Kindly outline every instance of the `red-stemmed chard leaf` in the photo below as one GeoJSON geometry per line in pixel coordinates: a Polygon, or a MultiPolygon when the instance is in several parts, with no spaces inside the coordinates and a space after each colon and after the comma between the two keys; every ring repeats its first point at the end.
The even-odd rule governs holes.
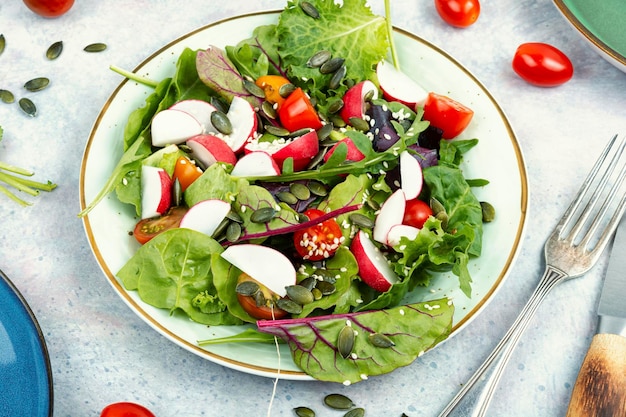
{"type": "Polygon", "coordinates": [[[253,95],[244,88],[243,79],[234,65],[223,50],[215,46],[211,46],[207,49],[198,51],[196,58],[196,68],[200,79],[203,83],[230,102],[234,96],[242,97],[252,104],[253,108],[259,108],[263,100],[253,95]]]}
{"type": "Polygon", "coordinates": [[[347,384],[356,383],[369,377],[386,373],[411,363],[419,356],[446,338],[450,334],[454,309],[451,301],[447,299],[430,301],[400,306],[390,309],[295,319],[273,320],[263,320],[256,322],[259,331],[275,335],[287,342],[290,348],[294,362],[305,372],[316,379],[347,384]],[[345,360],[338,348],[338,336],[345,326],[349,326],[355,331],[354,346],[345,360]],[[394,343],[391,347],[378,347],[372,340],[371,334],[377,334],[394,343]]]}

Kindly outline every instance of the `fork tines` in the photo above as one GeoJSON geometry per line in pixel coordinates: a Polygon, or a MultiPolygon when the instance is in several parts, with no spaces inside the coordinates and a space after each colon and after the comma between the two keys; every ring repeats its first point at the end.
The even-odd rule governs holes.
{"type": "Polygon", "coordinates": [[[626,158],[623,154],[626,146],[626,137],[618,141],[616,134],[608,143],[583,183],[574,200],[563,216],[556,228],[559,238],[569,241],[573,245],[582,247],[591,251],[603,248],[613,234],[626,207],[626,193],[622,186],[626,173],[626,158]],[[611,218],[606,218],[607,212],[614,214],[611,218]],[[602,230],[602,234],[596,235],[597,230],[602,230]],[[616,196],[622,197],[618,201],[614,201],[616,196]],[[620,167],[619,172],[615,173],[617,167],[620,167]]]}

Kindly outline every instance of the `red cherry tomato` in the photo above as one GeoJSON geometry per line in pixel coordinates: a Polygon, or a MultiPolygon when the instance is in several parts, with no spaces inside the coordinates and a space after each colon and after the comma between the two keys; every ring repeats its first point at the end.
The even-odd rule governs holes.
{"type": "Polygon", "coordinates": [[[312,105],[308,97],[301,88],[297,88],[287,97],[278,110],[279,118],[282,125],[291,132],[306,128],[312,128],[316,130],[323,126],[316,111],[312,105]]]}
{"type": "MultiPolygon", "coordinates": [[[[342,235],[340,226],[333,218],[313,226],[295,232],[293,237],[296,250],[303,259],[316,261],[328,258],[336,252],[342,240],[342,235]]],[[[316,209],[307,209],[304,213],[309,219],[313,220],[325,214],[323,211],[316,209]]]]}
{"type": "Polygon", "coordinates": [[[431,123],[435,127],[440,128],[443,132],[442,137],[445,139],[451,139],[459,135],[467,126],[470,122],[474,113],[471,109],[456,101],[448,97],[430,92],[424,104],[424,113],[423,118],[431,123]]]}
{"type": "Polygon", "coordinates": [[[426,221],[433,213],[433,212],[429,205],[423,201],[418,199],[414,199],[406,202],[405,208],[405,212],[403,220],[403,224],[415,227],[421,229],[426,221]]]}
{"type": "Polygon", "coordinates": [[[435,6],[438,13],[445,22],[452,26],[463,28],[470,26],[478,19],[480,12],[480,4],[478,0],[434,0],[435,6]]]}
{"type": "MultiPolygon", "coordinates": [[[[237,298],[243,310],[253,317],[260,320],[271,320],[284,318],[289,314],[285,311],[278,308],[274,305],[271,308],[269,303],[258,305],[256,299],[252,296],[244,295],[237,293],[237,298]]],[[[243,272],[239,277],[237,282],[238,284],[245,281],[253,281],[257,283],[265,299],[268,300],[276,299],[279,297],[266,287],[259,283],[248,275],[243,272]]]]}
{"type": "Polygon", "coordinates": [[[140,220],[136,225],[133,232],[133,235],[140,244],[144,244],[159,234],[170,229],[179,227],[181,219],[187,211],[187,208],[183,207],[173,207],[163,215],[159,217],[144,219],[140,220]]]}
{"type": "Polygon", "coordinates": [[[190,159],[184,156],[180,156],[177,160],[175,166],[173,176],[174,180],[178,179],[181,186],[181,190],[184,192],[187,188],[192,183],[199,177],[202,175],[202,170],[196,165],[192,163],[190,159]]]}
{"type": "Polygon", "coordinates": [[[24,4],[32,11],[37,14],[44,17],[57,17],[62,15],[69,11],[74,4],[74,0],[23,0],[24,4]]]}
{"type": "Polygon", "coordinates": [[[563,52],[551,45],[543,43],[524,43],[517,48],[512,63],[513,70],[523,79],[529,83],[537,86],[546,87],[551,87],[560,85],[566,82],[572,78],[574,71],[573,66],[570,60],[563,52]]]}
{"type": "Polygon", "coordinates": [[[143,406],[135,403],[127,402],[117,402],[119,403],[114,403],[107,406],[101,411],[100,417],[155,417],[155,415],[149,410],[143,406]]]}

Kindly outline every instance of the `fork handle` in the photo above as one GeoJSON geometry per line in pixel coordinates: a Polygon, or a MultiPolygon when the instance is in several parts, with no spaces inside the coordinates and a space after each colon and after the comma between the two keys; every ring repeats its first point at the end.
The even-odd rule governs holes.
{"type": "Polygon", "coordinates": [[[626,416],[626,338],[617,334],[596,334],[593,338],[590,346],[582,365],[575,384],[566,417],[579,417],[626,416]]]}
{"type": "Polygon", "coordinates": [[[547,265],[541,280],[528,301],[509,330],[483,363],[441,413],[438,417],[481,417],[485,416],[498,382],[509,359],[521,336],[529,324],[537,309],[545,297],[553,287],[568,277],[565,273],[551,266],[547,265]]]}

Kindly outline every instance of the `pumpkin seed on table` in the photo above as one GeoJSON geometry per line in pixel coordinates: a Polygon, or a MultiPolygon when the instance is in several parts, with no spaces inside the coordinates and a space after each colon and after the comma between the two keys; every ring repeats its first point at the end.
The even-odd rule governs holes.
{"type": "Polygon", "coordinates": [[[365,410],[362,408],[355,408],[350,410],[344,414],[344,417],[364,417],[365,413],[365,410]]]}
{"type": "Polygon", "coordinates": [[[339,410],[346,410],[351,408],[355,405],[351,399],[344,395],[336,393],[326,395],[324,398],[324,402],[328,407],[339,410]]]}
{"type": "Polygon", "coordinates": [[[40,91],[46,88],[49,84],[49,79],[45,77],[38,77],[28,81],[24,84],[24,88],[29,91],[31,92],[35,92],[40,91]]]}
{"type": "Polygon", "coordinates": [[[54,43],[47,49],[46,53],[46,57],[50,60],[53,60],[59,57],[62,52],[63,48],[63,43],[62,41],[58,41],[54,43]]]}
{"type": "Polygon", "coordinates": [[[483,222],[487,223],[493,221],[495,218],[495,209],[490,203],[486,202],[480,202],[482,213],[483,222]]]}
{"type": "Polygon", "coordinates": [[[0,54],[2,54],[5,48],[6,44],[6,40],[3,34],[0,34],[0,54]]]}
{"type": "Polygon", "coordinates": [[[293,409],[297,417],[315,417],[315,412],[311,409],[307,407],[297,407],[293,409]]]}
{"type": "Polygon", "coordinates": [[[18,103],[20,107],[25,113],[31,117],[35,117],[36,115],[37,109],[35,105],[30,99],[26,98],[21,98],[18,103]]]}
{"type": "Polygon", "coordinates": [[[84,51],[92,53],[101,52],[107,49],[107,45],[103,43],[93,43],[84,47],[84,51]]]}
{"type": "Polygon", "coordinates": [[[0,89],[0,100],[8,104],[12,103],[16,100],[12,92],[8,90],[0,89]]]}

